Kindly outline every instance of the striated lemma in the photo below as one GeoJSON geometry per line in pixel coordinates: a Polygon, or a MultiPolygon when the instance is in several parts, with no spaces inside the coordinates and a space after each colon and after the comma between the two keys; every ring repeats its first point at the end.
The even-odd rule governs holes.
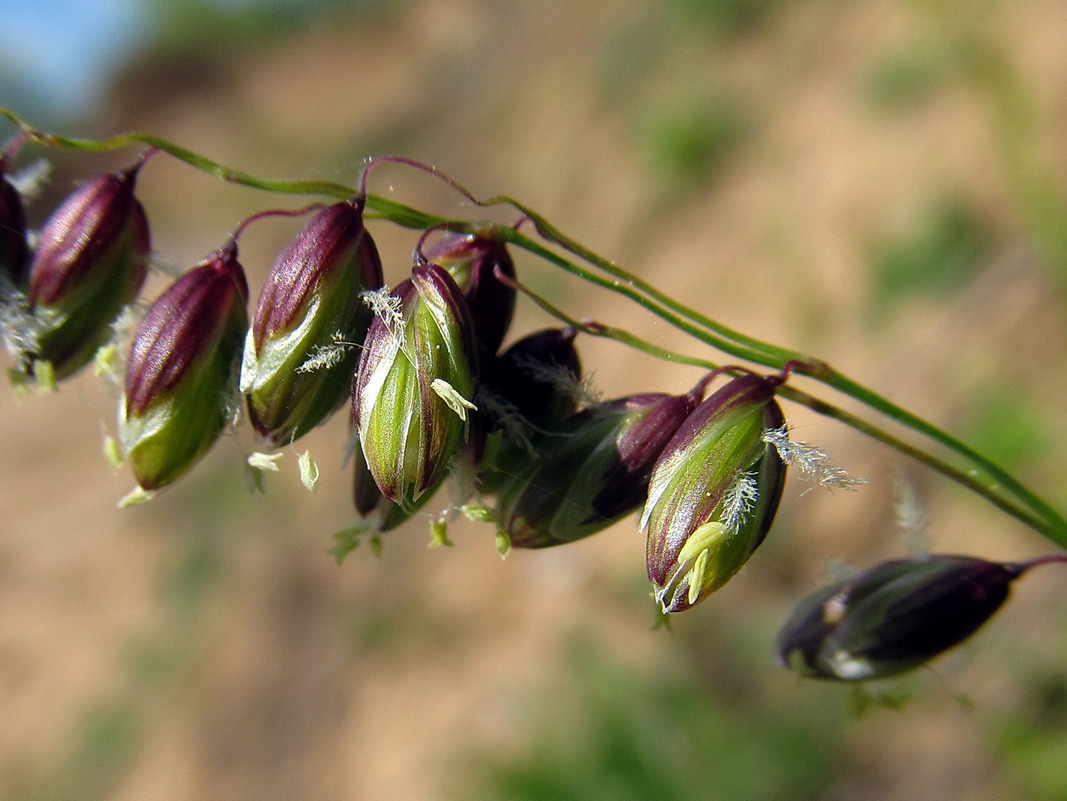
{"type": "Polygon", "coordinates": [[[485,236],[469,233],[451,233],[423,252],[426,260],[444,268],[455,280],[464,295],[472,320],[481,358],[489,359],[497,353],[511,325],[516,303],[516,289],[500,280],[500,274],[506,279],[515,279],[515,267],[504,243],[485,236]]]}
{"type": "Polygon", "coordinates": [[[174,482],[189,470],[208,450],[235,414],[240,352],[247,325],[248,288],[234,240],[173,282],[153,303],[137,328],[126,365],[125,389],[120,416],[120,433],[123,447],[141,491],[152,492],[174,482]]]}
{"type": "Polygon", "coordinates": [[[43,227],[29,270],[28,298],[30,313],[23,357],[25,371],[30,374],[41,371],[37,363],[47,363],[57,379],[68,377],[87,364],[111,335],[111,326],[123,308],[137,297],[145,278],[150,252],[148,224],[143,208],[133,193],[141,163],[123,172],[99,176],[78,189],[59,206],[43,227]]]}
{"type": "Polygon", "coordinates": [[[690,608],[724,585],[745,563],[762,542],[772,524],[784,485],[786,466],[774,445],[767,441],[766,432],[784,427],[784,418],[775,398],[776,381],[753,374],[744,374],[732,380],[709,397],[686,419],[660,456],[653,471],[640,526],[646,531],[647,570],[656,601],[666,614],[690,608]]]}
{"type": "Polygon", "coordinates": [[[352,393],[353,421],[368,468],[384,497],[407,509],[439,482],[458,449],[475,408],[473,400],[477,386],[478,363],[473,324],[460,288],[442,267],[418,259],[409,277],[386,296],[378,296],[378,307],[365,340],[352,393]]]}
{"type": "Polygon", "coordinates": [[[240,386],[247,399],[250,420],[257,433],[275,445],[291,443],[327,419],[349,398],[353,373],[372,315],[360,299],[362,292],[382,287],[382,266],[375,244],[363,226],[361,201],[336,203],[318,212],[277,258],[263,286],[244,346],[240,386]]]}

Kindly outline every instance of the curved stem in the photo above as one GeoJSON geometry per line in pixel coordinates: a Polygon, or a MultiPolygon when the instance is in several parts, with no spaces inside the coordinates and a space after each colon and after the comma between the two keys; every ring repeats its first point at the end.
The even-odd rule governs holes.
{"type": "Polygon", "coordinates": [[[975,450],[930,423],[834,370],[825,364],[825,372],[812,377],[882,413],[909,428],[943,445],[969,461],[976,469],[966,471],[967,482],[957,479],[961,483],[973,489],[971,482],[979,482],[988,491],[980,493],[988,497],[993,493],[999,494],[1005,490],[1030,509],[1047,524],[1049,529],[1057,531],[1057,541],[1067,548],[1067,521],[1059,513],[1011,475],[975,450]]]}
{"type": "MultiPolygon", "coordinates": [[[[901,451],[925,463],[979,494],[1064,547],[1067,547],[1067,520],[1048,504],[1004,470],[961,441],[836,370],[825,362],[794,351],[778,348],[748,337],[736,337],[730,329],[713,323],[710,333],[690,326],[690,320],[705,326],[705,316],[672,299],[666,306],[669,311],[657,306],[655,300],[666,297],[657,290],[646,291],[649,285],[581,246],[563,246],[572,252],[579,252],[599,266],[609,265],[612,274],[625,279],[623,285],[594,277],[580,276],[621,294],[640,297],[640,304],[663,319],[715,348],[762,365],[784,369],[787,364],[794,363],[794,371],[819,381],[953,451],[974,465],[976,470],[962,471],[896,438],[864,421],[863,427],[854,424],[862,419],[849,415],[853,422],[838,418],[901,451]],[[1030,511],[1017,513],[1010,511],[1019,507],[1002,497],[1005,491],[1030,511]],[[650,293],[652,300],[634,291],[635,287],[650,293]],[[732,339],[725,348],[722,336],[732,339]],[[734,345],[740,339],[746,347],[734,345]]],[[[506,199],[526,214],[542,234],[547,223],[532,210],[506,199]]],[[[571,241],[550,226],[549,238],[555,241],[571,241]]]]}
{"type": "MultiPolygon", "coordinates": [[[[494,226],[491,233],[500,240],[514,244],[582,280],[624,296],[648,312],[712,348],[748,362],[780,370],[789,368],[820,382],[950,450],[973,466],[963,471],[863,419],[790,386],[780,387],[781,395],[834,418],[922,462],[978,494],[1063,547],[1067,547],[1067,521],[1057,511],[1005,471],[962,442],[818,360],[806,354],[767,343],[723,325],[670,296],[569,237],[529,207],[506,195],[483,200],[439,170],[398,158],[384,158],[425,170],[442,179],[479,208],[505,204],[521,212],[541,236],[594,269],[588,269],[526,236],[515,227],[494,226]]],[[[98,140],[54,136],[36,130],[12,110],[0,108],[0,114],[18,127],[23,137],[49,146],[89,151],[109,151],[140,145],[164,152],[203,172],[226,181],[266,191],[295,195],[321,195],[346,200],[362,195],[362,190],[338,183],[319,181],[268,181],[225,166],[161,138],[136,131],[98,140]]],[[[399,226],[416,229],[436,228],[485,235],[486,226],[433,215],[369,193],[366,197],[368,217],[386,219],[399,226]]],[[[669,352],[620,330],[589,323],[577,323],[577,328],[593,335],[611,337],[658,358],[705,367],[713,363],[669,352]]],[[[554,316],[571,321],[565,314],[542,304],[554,316]]]]}
{"type": "Polygon", "coordinates": [[[318,181],[280,182],[263,180],[241,171],[229,168],[160,137],[138,132],[129,132],[98,140],[66,137],[49,134],[37,130],[12,110],[0,107],[0,114],[21,129],[28,139],[48,146],[86,151],[105,152],[141,145],[147,146],[168,154],[208,174],[229,182],[283,194],[317,194],[347,199],[354,194],[354,189],[337,183],[318,181]]]}
{"type": "Polygon", "coordinates": [[[653,285],[629,272],[564,234],[539,214],[524,204],[508,196],[497,196],[478,204],[485,206],[507,204],[520,211],[530,220],[543,238],[555,243],[579,258],[611,276],[615,280],[602,284],[624,295],[644,295],[680,319],[687,320],[703,328],[718,339],[731,342],[748,352],[762,354],[763,359],[750,359],[760,364],[779,367],[789,361],[812,363],[818,361],[809,355],[767,343],[739,332],[712,319],[659,290],[653,285]]]}
{"type": "MultiPolygon", "coordinates": [[[[996,485],[969,470],[962,470],[946,461],[893,435],[862,418],[788,384],[780,387],[776,393],[817,413],[837,420],[927,466],[987,500],[995,506],[1046,537],[1059,546],[1067,549],[1067,527],[1038,513],[1028,504],[1021,504],[1003,496],[996,485]]],[[[1039,507],[1045,505],[1038,500],[1039,507]]]]}
{"type": "Polygon", "coordinates": [[[1012,565],[1020,576],[1035,567],[1050,564],[1054,564],[1067,563],[1067,555],[1059,554],[1038,557],[1019,563],[1012,565]]]}
{"type": "MultiPolygon", "coordinates": [[[[1067,527],[1055,524],[1055,511],[1051,520],[1002,496],[995,485],[983,480],[972,471],[965,471],[895,436],[864,419],[784,382],[777,389],[777,394],[824,416],[832,418],[881,442],[927,466],[984,498],[1017,520],[1038,531],[1060,546],[1067,549],[1067,527]]],[[[571,317],[517,280],[498,273],[497,278],[522,292],[548,313],[575,329],[591,335],[609,338],[664,361],[691,365],[714,371],[722,368],[712,362],[667,350],[621,329],[571,317]]],[[[940,441],[945,435],[937,429],[903,410],[898,410],[911,417],[918,426],[931,429],[925,433],[940,441]]],[[[973,462],[989,464],[980,454],[973,452],[973,462]]],[[[875,395],[867,400],[871,403],[889,404],[875,395]]],[[[1040,509],[1044,504],[1035,496],[1033,505],[1040,509]]],[[[1023,493],[1029,492],[1004,474],[1023,493]]],[[[785,369],[798,369],[805,365],[786,365],[785,369]]],[[[835,380],[832,374],[825,377],[830,384],[835,380]]],[[[1004,472],[991,465],[994,474],[1004,472]]]]}
{"type": "Polygon", "coordinates": [[[611,339],[664,361],[698,367],[711,371],[721,370],[720,366],[712,362],[665,349],[621,329],[604,325],[588,319],[579,320],[568,315],[546,299],[515,279],[498,270],[494,273],[497,280],[523,293],[537,305],[549,314],[575,330],[589,335],[611,339]]]}
{"type": "Polygon", "coordinates": [[[723,352],[744,360],[779,369],[782,365],[762,351],[737,344],[707,331],[641,294],[635,287],[606,279],[570,261],[540,245],[512,228],[500,228],[495,231],[499,239],[519,246],[579,278],[595,285],[622,295],[676,328],[723,352]]]}

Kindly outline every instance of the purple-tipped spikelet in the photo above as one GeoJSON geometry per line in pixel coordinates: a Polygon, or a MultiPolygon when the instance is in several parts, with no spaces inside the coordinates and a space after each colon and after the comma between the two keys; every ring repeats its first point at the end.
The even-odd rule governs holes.
{"type": "Polygon", "coordinates": [[[247,397],[250,420],[258,433],[278,446],[293,441],[328,419],[350,395],[352,376],[372,314],[359,298],[362,292],[382,287],[382,266],[375,244],[363,227],[361,202],[345,202],[332,205],[318,212],[276,260],[262,290],[244,348],[240,389],[247,397]]]}
{"type": "Polygon", "coordinates": [[[0,284],[0,303],[4,302],[6,295],[12,290],[25,291],[27,287],[29,253],[25,215],[21,196],[5,175],[7,158],[0,156],[0,276],[10,284],[6,287],[0,284]]]}
{"type": "Polygon", "coordinates": [[[24,360],[25,371],[32,374],[35,362],[49,362],[56,378],[68,377],[89,362],[96,351],[111,336],[111,325],[124,307],[135,299],[145,279],[150,251],[148,224],[143,208],[134,195],[135,182],[143,160],[126,171],[97,177],[69,196],[44,225],[30,268],[28,298],[32,316],[24,360]]]}
{"type": "Polygon", "coordinates": [[[462,290],[471,314],[480,355],[484,361],[497,353],[511,324],[516,302],[516,289],[498,279],[497,271],[509,278],[515,278],[514,264],[504,243],[473,234],[450,234],[423,252],[426,260],[446,269],[462,290]]]}
{"type": "Polygon", "coordinates": [[[647,530],[647,571],[657,600],[664,612],[676,612],[689,608],[723,585],[739,570],[763,540],[776,512],[785,478],[785,465],[775,446],[764,440],[767,430],[781,430],[785,422],[775,398],[775,381],[749,373],[732,380],[702,403],[682,425],[662,453],[653,472],[640,527],[647,530]]]}
{"type": "Polygon", "coordinates": [[[800,603],[779,634],[777,649],[782,664],[802,675],[820,679],[856,681],[889,677],[917,668],[971,636],[1000,608],[1009,595],[1010,585],[1027,567],[1023,565],[994,563],[966,556],[937,555],[888,561],[810,595],[800,603]]]}
{"type": "Polygon", "coordinates": [[[177,480],[204,455],[234,415],[241,344],[248,324],[247,312],[248,288],[234,239],[201,264],[180,277],[152,304],[137,329],[126,366],[125,387],[120,420],[121,439],[140,489],[154,491],[177,480]]]}
{"type": "Polygon", "coordinates": [[[524,467],[510,476],[499,493],[497,522],[514,547],[539,548],[571,542],[598,532],[640,508],[647,491],[652,469],[659,455],[680,426],[699,404],[703,390],[703,383],[686,395],[644,394],[615,400],[576,414],[559,427],[536,440],[537,458],[527,458],[524,467]]]}
{"type": "Polygon", "coordinates": [[[442,267],[418,261],[410,276],[381,301],[366,337],[353,390],[353,419],[370,472],[384,496],[407,509],[441,479],[467,428],[476,388],[478,363],[471,318],[460,288],[442,267]]]}

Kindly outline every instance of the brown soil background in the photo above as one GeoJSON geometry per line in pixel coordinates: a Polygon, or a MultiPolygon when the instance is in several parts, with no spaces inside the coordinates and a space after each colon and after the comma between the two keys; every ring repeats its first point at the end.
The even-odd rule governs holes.
{"type": "MultiPolygon", "coordinates": [[[[819,355],[855,378],[952,431],[968,425],[974,399],[994,386],[1039,413],[1047,446],[1020,473],[1061,507],[1065,504],[1065,273],[1036,238],[1002,114],[990,95],[966,80],[950,80],[921,103],[886,114],[864,102],[863,81],[879,60],[934,37],[976,36],[993,43],[1025,87],[1034,112],[1024,161],[1061,193],[1067,188],[1067,6],[1057,2],[975,3],[797,2],[784,5],[754,29],[728,38],[688,25],[656,3],[431,1],[343,25],[306,29],[263,48],[133,64],[99,114],[98,132],[145,129],[258,176],[353,181],[363,157],[386,150],[437,165],[480,193],[519,197],[578,239],[729,326],[819,355]],[[996,235],[987,269],[959,289],[907,298],[887,320],[872,325],[862,312],[873,291],[870,242],[907,226],[946,191],[968,197],[996,235]],[[737,99],[746,125],[724,166],[676,201],[641,137],[658,116],[704,102],[724,89],[737,99]]],[[[87,375],[42,398],[0,393],[0,504],[0,798],[147,799],[434,799],[464,792],[464,761],[471,753],[521,754],[531,730],[531,709],[552,717],[574,639],[593,643],[624,668],[653,676],[685,658],[704,665],[709,688],[745,677],[746,690],[794,710],[807,694],[844,707],[844,695],[797,681],[771,663],[772,633],[794,599],[824,578],[827,558],[862,565],[903,551],[892,513],[893,479],[902,470],[924,498],[932,548],[1013,560],[1050,550],[1039,537],[980,501],[843,426],[791,406],[787,411],[800,438],[817,443],[870,483],[857,493],[823,494],[792,480],[773,537],[731,586],[677,623],[674,637],[650,629],[651,611],[643,596],[643,545],[632,521],[569,548],[498,558],[485,528],[456,524],[453,549],[428,551],[419,525],[391,535],[380,559],[358,550],[339,568],[326,553],[331,534],[353,522],[341,459],[343,419],[308,438],[324,474],[316,496],[299,487],[293,453],[264,496],[245,492],[240,462],[248,434],[228,436],[188,480],[143,507],[121,511],[114,505],[133,482],[101,457],[101,435],[113,427],[114,399],[101,381],[87,375]],[[719,642],[751,651],[738,662],[719,653],[719,642]]],[[[859,799],[1000,799],[1017,787],[988,731],[1009,710],[1025,716],[1032,674],[1063,675],[1065,605],[1058,573],[1029,578],[1013,602],[963,655],[918,678],[919,699],[906,711],[844,723],[841,768],[824,797],[859,799]],[[952,701],[955,692],[974,698],[975,712],[952,701]]],[[[250,212],[295,201],[225,184],[160,157],[145,172],[140,185],[161,262],[195,264],[250,212]]],[[[697,346],[609,293],[594,292],[523,256],[521,275],[575,313],[630,329],[667,347],[699,353],[697,346]]],[[[697,374],[634,356],[610,342],[582,340],[583,357],[606,396],[688,387],[697,374]]],[[[484,216],[426,177],[388,166],[375,173],[373,191],[443,214],[484,216]]],[[[254,287],[296,227],[285,220],[261,223],[246,235],[241,252],[254,287]]],[[[392,283],[403,278],[414,241],[410,233],[372,222],[392,283]]],[[[54,193],[121,157],[60,156],[54,193]]],[[[552,324],[526,303],[517,330],[552,324]]]]}

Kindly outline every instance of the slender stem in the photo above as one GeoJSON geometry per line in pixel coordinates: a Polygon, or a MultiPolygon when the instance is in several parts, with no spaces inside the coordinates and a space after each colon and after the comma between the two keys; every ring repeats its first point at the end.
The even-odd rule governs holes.
{"type": "MultiPolygon", "coordinates": [[[[1062,547],[1067,548],[1067,527],[1060,526],[1002,496],[994,485],[983,481],[972,471],[965,471],[899,438],[861,418],[793,386],[782,383],[777,390],[777,394],[820,414],[834,419],[859,431],[893,448],[938,472],[979,495],[1024,524],[1040,532],[1062,547]]],[[[712,371],[722,369],[712,362],[664,349],[621,329],[607,326],[592,321],[575,319],[517,280],[499,273],[496,278],[522,292],[548,313],[575,329],[591,335],[609,338],[665,361],[701,367],[712,371]]],[[[942,433],[918,418],[913,419],[917,425],[930,428],[928,435],[940,440],[942,433]]],[[[974,452],[974,462],[987,463],[984,458],[974,452]]],[[[889,403],[875,395],[870,402],[889,403]]],[[[1043,504],[1035,496],[1034,500],[1039,508],[1043,504]]],[[[804,365],[787,365],[786,368],[798,368],[804,365]]],[[[993,472],[1004,473],[993,465],[993,472]]]]}
{"type": "MultiPolygon", "coordinates": [[[[1006,491],[1031,512],[1012,515],[1067,548],[1067,521],[1054,509],[1004,470],[961,441],[839,372],[828,364],[793,351],[778,351],[779,358],[766,358],[766,349],[757,352],[728,343],[690,324],[693,315],[688,313],[678,316],[657,308],[655,303],[638,294],[628,285],[622,287],[565,267],[581,277],[630,297],[636,296],[640,304],[676,327],[719,350],[764,365],[781,369],[791,362],[798,362],[795,372],[808,376],[858,401],[955,452],[975,466],[976,470],[961,471],[865,422],[862,427],[849,424],[913,457],[923,453],[926,458],[918,459],[976,492],[1007,511],[1018,508],[1001,494],[1006,491]]],[[[544,256],[562,266],[562,259],[544,256]]],[[[685,306],[673,302],[672,309],[685,306]]],[[[842,416],[830,415],[847,422],[842,416]]]]}
{"type": "Polygon", "coordinates": [[[278,193],[289,194],[315,194],[347,199],[355,193],[353,189],[337,183],[318,181],[280,182],[263,180],[238,170],[231,169],[162,138],[139,132],[129,132],[98,140],[66,137],[44,133],[35,129],[12,110],[0,107],[0,114],[21,129],[30,140],[52,147],[101,152],[113,151],[140,145],[148,146],[168,154],[208,174],[229,182],[278,193]]]}
{"type": "MultiPolygon", "coordinates": [[[[361,176],[360,191],[365,193],[367,173],[372,166],[384,162],[395,162],[420,169],[444,181],[473,204],[482,207],[508,205],[523,213],[523,221],[532,222],[541,237],[562,247],[567,251],[612,277],[610,281],[584,271],[579,277],[625,296],[650,309],[654,304],[660,307],[659,316],[668,311],[676,324],[688,320],[705,329],[715,341],[708,343],[721,350],[769,366],[780,366],[787,362],[813,363],[818,361],[805,354],[773,345],[743,334],[719,323],[682,303],[564,234],[541,215],[516,199],[502,195],[483,200],[462,184],[436,168],[399,157],[382,157],[369,163],[361,176]]],[[[510,240],[529,249],[532,242],[518,234],[517,227],[511,230],[520,238],[510,240]]],[[[557,260],[558,265],[575,273],[573,264],[565,265],[557,260]]],[[[542,258],[548,257],[541,251],[542,258]]]]}
{"type": "MultiPolygon", "coordinates": [[[[828,364],[801,353],[770,346],[748,337],[739,338],[755,349],[740,348],[731,342],[725,348],[721,339],[724,332],[733,339],[733,332],[715,323],[711,334],[691,326],[688,321],[703,322],[707,317],[671,299],[668,312],[661,308],[657,313],[655,299],[667,297],[652,288],[653,301],[632,290],[638,286],[644,291],[649,285],[581,246],[563,246],[572,252],[584,251],[599,266],[609,265],[614,276],[625,277],[625,285],[580,276],[621,294],[639,297],[641,305],[682,330],[720,350],[763,365],[781,368],[795,361],[795,372],[811,377],[889,417],[955,452],[974,465],[978,469],[963,472],[932,456],[921,460],[973,490],[983,487],[979,493],[1006,511],[1016,506],[1002,497],[1002,492],[1008,492],[1031,511],[1022,516],[1014,515],[1067,548],[1067,519],[1004,470],[961,441],[839,372],[828,364]]],[[[875,431],[881,432],[877,438],[911,456],[924,452],[905,443],[866,423],[862,430],[873,436],[875,431]]],[[[547,223],[530,209],[508,200],[522,210],[542,233],[547,223]]],[[[548,235],[549,239],[571,241],[553,228],[548,235]]]]}
{"type": "MultiPolygon", "coordinates": [[[[790,362],[798,362],[796,372],[809,376],[860,402],[950,449],[972,463],[988,478],[984,482],[977,471],[963,473],[953,468],[951,473],[972,490],[979,485],[983,487],[982,495],[990,499],[999,498],[1002,490],[1013,495],[1045,522],[1043,533],[1056,530],[1058,543],[1067,547],[1067,521],[1055,510],[1009,474],[966,444],[841,373],[826,363],[800,353],[770,346],[748,337],[739,338],[756,350],[777,358],[765,359],[750,351],[722,347],[718,336],[708,337],[684,324],[678,326],[677,317],[660,315],[668,321],[720,350],[768,366],[783,368],[790,362]]],[[[635,286],[658,300],[667,296],[583,247],[564,246],[572,252],[583,251],[582,256],[600,266],[609,266],[612,274],[625,278],[625,289],[611,283],[601,285],[629,295],[628,287],[635,286]]],[[[707,318],[682,304],[672,300],[667,307],[686,320],[703,323],[707,318]]],[[[517,205],[534,223],[540,232],[547,223],[530,209],[517,205]]],[[[715,334],[728,336],[735,341],[734,332],[716,324],[712,328],[715,334]]],[[[552,228],[549,237],[555,241],[571,241],[552,228]]],[[[910,447],[899,449],[913,456],[922,452],[910,447]]],[[[642,297],[642,305],[649,309],[653,304],[642,297]]],[[[996,505],[1005,509],[1006,502],[998,499],[996,505]]],[[[897,439],[877,437],[887,442],[897,439]]]]}
{"type": "Polygon", "coordinates": [[[559,245],[577,257],[611,276],[614,280],[601,285],[627,296],[643,295],[670,312],[678,319],[685,319],[703,328],[718,339],[732,342],[751,353],[761,354],[762,358],[750,360],[769,366],[780,366],[788,361],[805,362],[817,362],[811,356],[764,342],[728,327],[671,297],[648,282],[631,273],[564,234],[539,214],[524,204],[508,196],[497,196],[478,204],[485,206],[507,204],[522,212],[534,225],[542,237],[559,245]]]}
{"type": "Polygon", "coordinates": [[[841,392],[890,417],[905,426],[945,446],[970,462],[976,469],[966,471],[969,482],[959,481],[973,489],[969,481],[979,482],[989,491],[980,493],[988,497],[1006,491],[1044,520],[1049,528],[1058,532],[1057,541],[1067,547],[1067,521],[1054,509],[1004,470],[972,448],[928,422],[832,369],[824,364],[825,372],[812,377],[841,392]]]}
{"type": "Polygon", "coordinates": [[[1067,563],[1067,555],[1058,554],[1048,555],[1039,557],[1019,563],[1014,563],[1013,567],[1017,570],[1017,575],[1021,575],[1033,568],[1048,564],[1067,563]]]}
{"type": "MultiPolygon", "coordinates": [[[[863,419],[787,385],[780,388],[781,395],[832,417],[926,464],[973,491],[1062,546],[1067,548],[1067,519],[1005,471],[962,442],[809,355],[758,340],[723,325],[679,301],[570,238],[529,207],[505,195],[482,200],[439,170],[388,156],[384,160],[415,166],[441,178],[477,206],[507,205],[521,212],[534,226],[539,236],[591,266],[592,271],[522,234],[516,227],[493,227],[494,237],[522,248],[582,280],[626,297],[649,313],[719,351],[756,364],[781,370],[792,363],[792,371],[811,377],[945,447],[966,460],[973,469],[959,469],[863,419]]],[[[302,195],[323,195],[345,200],[363,196],[365,172],[359,190],[339,183],[316,181],[268,181],[225,166],[161,138],[136,131],[98,140],[63,137],[39,132],[14,112],[0,107],[0,114],[18,127],[25,138],[48,146],[90,151],[107,151],[142,145],[166,153],[203,172],[229,182],[275,193],[302,195]]],[[[485,226],[429,214],[369,193],[365,199],[369,217],[386,219],[402,227],[425,230],[432,227],[485,234],[485,226]]],[[[610,337],[658,358],[705,367],[713,363],[664,350],[623,331],[587,322],[576,326],[592,335],[610,337]]],[[[561,319],[572,320],[561,312],[542,306],[561,319]]]]}
{"type": "Polygon", "coordinates": [[[497,280],[523,293],[537,305],[549,314],[575,330],[594,336],[611,339],[664,361],[699,367],[711,371],[722,369],[718,365],[712,362],[665,349],[621,329],[604,325],[588,319],[579,320],[567,314],[543,297],[514,278],[508,276],[498,269],[495,273],[497,280]]]}
{"type": "Polygon", "coordinates": [[[279,216],[295,217],[304,215],[314,210],[321,209],[322,203],[314,203],[298,209],[273,209],[259,212],[248,217],[241,222],[236,228],[231,235],[234,240],[239,239],[247,227],[253,223],[265,218],[279,216]]]}
{"type": "Polygon", "coordinates": [[[669,323],[676,328],[722,351],[738,358],[767,366],[779,368],[781,364],[760,351],[736,344],[709,332],[664,308],[653,300],[644,296],[632,286],[626,286],[599,276],[544,247],[512,228],[500,228],[495,232],[500,240],[515,244],[583,280],[626,297],[652,314],[669,323]]]}
{"type": "Polygon", "coordinates": [[[778,388],[777,394],[825,416],[830,417],[871,437],[918,461],[984,498],[994,505],[1063,548],[1067,548],[1067,527],[1060,525],[1020,503],[1004,496],[998,491],[998,487],[971,471],[965,471],[895,436],[860,417],[788,384],[778,388]]]}

